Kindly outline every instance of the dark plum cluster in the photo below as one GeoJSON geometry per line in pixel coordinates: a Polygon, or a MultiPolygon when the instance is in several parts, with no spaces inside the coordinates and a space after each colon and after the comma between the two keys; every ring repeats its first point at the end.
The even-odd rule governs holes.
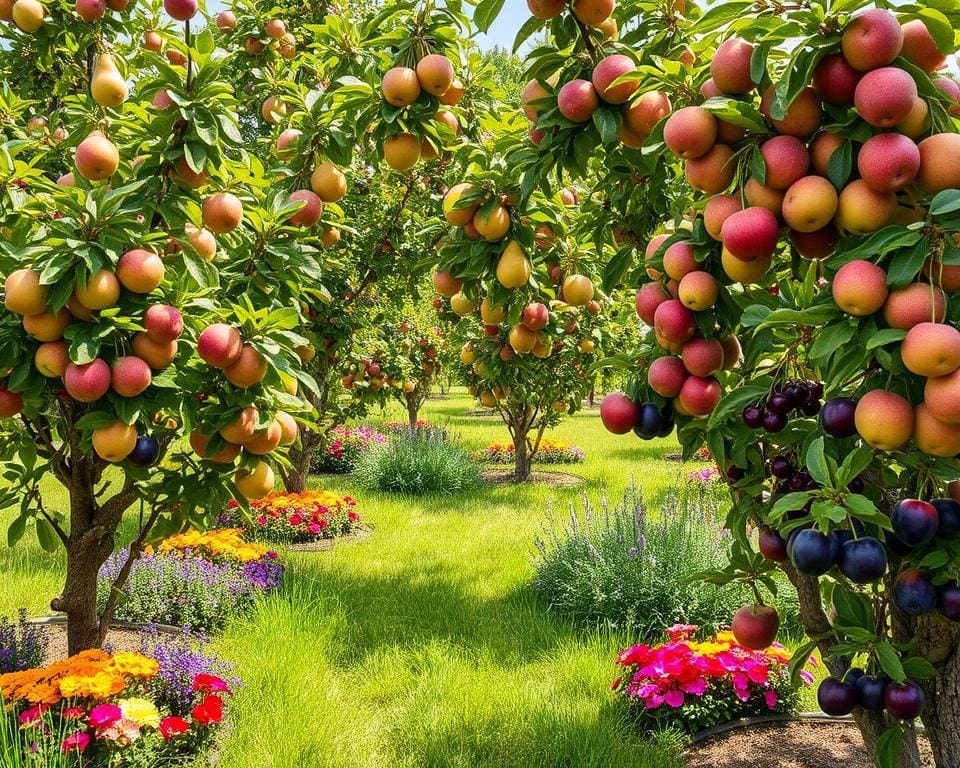
{"type": "Polygon", "coordinates": [[[781,389],[773,391],[763,403],[748,405],[742,410],[742,419],[745,425],[752,429],[762,429],[770,434],[782,431],[787,425],[791,414],[806,416],[816,416],[820,411],[821,406],[820,399],[823,394],[823,383],[810,381],[786,382],[781,389]]]}
{"type": "Polygon", "coordinates": [[[858,706],[867,711],[879,712],[886,710],[890,717],[900,720],[913,720],[920,715],[925,705],[925,694],[917,683],[908,679],[901,683],[896,683],[882,675],[868,675],[860,668],[850,668],[842,679],[832,676],[824,679],[818,688],[817,697],[821,710],[829,716],[847,716],[858,706]]]}

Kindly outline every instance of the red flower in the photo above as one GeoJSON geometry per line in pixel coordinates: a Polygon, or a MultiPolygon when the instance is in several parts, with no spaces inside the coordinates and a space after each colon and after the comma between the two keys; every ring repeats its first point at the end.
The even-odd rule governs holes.
{"type": "Polygon", "coordinates": [[[303,519],[299,514],[295,514],[290,517],[288,521],[290,525],[295,527],[301,525],[303,521],[303,519]]]}
{"type": "Polygon", "coordinates": [[[348,514],[348,519],[351,521],[355,522],[359,520],[359,514],[353,511],[349,511],[348,514]]]}
{"type": "Polygon", "coordinates": [[[199,723],[206,726],[220,723],[223,715],[223,703],[221,698],[212,694],[208,694],[201,703],[193,708],[192,713],[193,718],[199,723]]]}
{"type": "Polygon", "coordinates": [[[318,522],[318,526],[321,530],[325,529],[329,527],[329,524],[326,518],[321,518],[318,522]]]}
{"type": "Polygon", "coordinates": [[[195,691],[208,692],[230,692],[229,686],[222,678],[206,673],[200,673],[193,678],[192,689],[195,691]]]}
{"type": "Polygon", "coordinates": [[[176,736],[181,735],[188,732],[190,725],[186,720],[180,717],[172,716],[168,716],[162,720],[159,726],[159,731],[165,740],[169,740],[176,736]]]}

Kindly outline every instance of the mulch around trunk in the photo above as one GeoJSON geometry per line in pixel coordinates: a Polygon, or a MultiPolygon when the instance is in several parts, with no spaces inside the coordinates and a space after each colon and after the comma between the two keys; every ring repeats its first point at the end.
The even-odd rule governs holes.
{"type": "Polygon", "coordinates": [[[287,545],[287,550],[295,552],[313,552],[330,551],[340,544],[359,542],[368,539],[374,531],[368,527],[363,528],[359,528],[349,534],[326,539],[322,539],[314,541],[287,545]]]}
{"type": "MultiPolygon", "coordinates": [[[[874,768],[874,763],[864,745],[856,725],[851,722],[792,721],[781,723],[745,727],[730,731],[709,739],[688,749],[684,754],[687,768],[874,768]]],[[[920,741],[924,768],[934,768],[933,758],[924,739],[920,741]]]]}
{"type": "MultiPolygon", "coordinates": [[[[68,657],[67,629],[65,623],[55,622],[40,622],[39,625],[43,627],[47,636],[47,647],[43,664],[48,665],[68,657]]],[[[141,639],[145,630],[137,628],[117,627],[109,630],[104,644],[104,648],[113,652],[141,652],[141,639]]]]}
{"type": "MultiPolygon", "coordinates": [[[[539,471],[535,470],[530,473],[530,478],[527,482],[555,487],[574,487],[585,483],[585,479],[579,476],[562,472],[539,471]]],[[[511,484],[515,482],[513,469],[490,469],[482,471],[481,475],[484,481],[491,484],[511,484]]]]}

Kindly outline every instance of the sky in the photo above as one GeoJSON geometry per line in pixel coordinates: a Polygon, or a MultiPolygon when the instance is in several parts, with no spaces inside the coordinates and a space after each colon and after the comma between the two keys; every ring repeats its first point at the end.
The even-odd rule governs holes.
{"type": "Polygon", "coordinates": [[[488,33],[479,35],[476,39],[480,48],[485,50],[498,46],[511,50],[516,33],[519,29],[530,17],[530,12],[524,0],[505,0],[504,6],[500,14],[491,27],[488,33]]]}

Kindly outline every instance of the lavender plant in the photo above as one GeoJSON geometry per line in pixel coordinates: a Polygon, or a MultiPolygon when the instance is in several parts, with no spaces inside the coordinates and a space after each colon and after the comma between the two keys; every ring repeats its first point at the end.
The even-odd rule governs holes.
{"type": "Polygon", "coordinates": [[[21,609],[15,622],[0,616],[0,674],[20,671],[40,666],[46,653],[47,641],[43,628],[28,622],[26,609],[21,609]]]}
{"type": "MultiPolygon", "coordinates": [[[[231,562],[215,563],[200,557],[171,554],[151,554],[140,557],[133,565],[115,615],[116,619],[145,624],[163,624],[190,628],[196,631],[209,632],[221,629],[230,617],[248,607],[257,595],[276,590],[281,584],[284,567],[278,560],[266,558],[244,564],[231,562]]],[[[111,586],[126,558],[125,550],[110,557],[101,569],[98,585],[98,601],[101,606],[105,603],[111,586]]]]}
{"type": "Polygon", "coordinates": [[[618,505],[612,509],[605,493],[601,493],[598,509],[585,493],[581,494],[579,507],[572,502],[566,520],[550,515],[542,536],[536,539],[534,590],[553,608],[582,624],[631,631],[643,639],[654,639],[667,627],[677,623],[695,624],[712,631],[723,625],[742,600],[737,591],[689,581],[690,575],[721,564],[727,547],[715,495],[705,489],[680,486],[680,491],[668,494],[655,515],[650,512],[639,489],[631,484],[618,505]]]}

